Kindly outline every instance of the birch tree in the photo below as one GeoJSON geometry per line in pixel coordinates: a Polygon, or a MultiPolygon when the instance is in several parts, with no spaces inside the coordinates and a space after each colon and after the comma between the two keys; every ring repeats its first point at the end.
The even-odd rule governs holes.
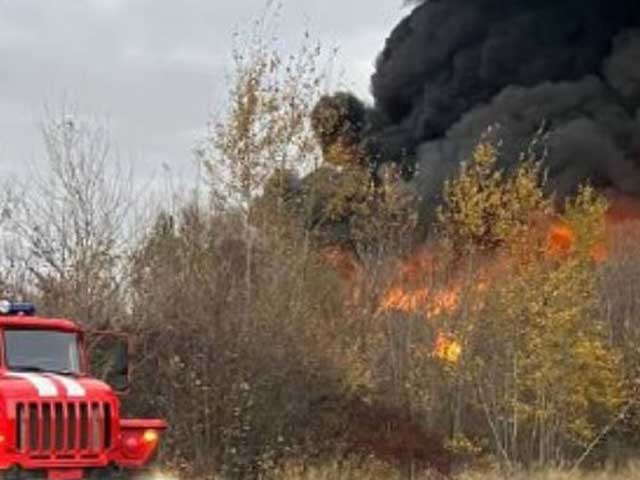
{"type": "Polygon", "coordinates": [[[133,195],[130,172],[118,161],[106,123],[86,118],[73,106],[65,105],[58,110],[48,109],[40,128],[44,145],[44,158],[31,166],[31,174],[24,184],[19,186],[20,192],[11,213],[9,229],[14,239],[14,260],[21,263],[32,286],[44,309],[56,315],[65,315],[96,325],[116,321],[124,294],[127,238],[133,195]]]}

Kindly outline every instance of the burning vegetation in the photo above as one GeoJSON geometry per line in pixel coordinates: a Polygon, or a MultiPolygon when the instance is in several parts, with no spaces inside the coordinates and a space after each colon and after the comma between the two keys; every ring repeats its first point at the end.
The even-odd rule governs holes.
{"type": "MultiPolygon", "coordinates": [[[[291,86],[320,84],[316,69],[296,83],[287,75],[306,70],[284,69],[284,89],[275,89],[278,60],[270,71],[241,64],[238,93],[227,127],[213,131],[214,141],[244,180],[256,169],[265,182],[236,184],[244,195],[241,228],[233,230],[239,257],[226,271],[223,282],[205,276],[192,286],[208,299],[232,281],[224,303],[215,303],[217,336],[226,331],[208,358],[219,368],[199,373],[214,393],[197,390],[195,397],[217,405],[226,385],[231,393],[222,410],[193,422],[212,426],[203,434],[227,470],[259,475],[266,459],[275,463],[303,457],[317,461],[338,455],[366,455],[409,468],[431,468],[447,474],[455,467],[490,460],[508,468],[554,465],[594,466],[610,460],[623,461],[622,449],[611,452],[611,444],[640,447],[637,397],[639,315],[634,275],[640,274],[640,240],[627,234],[640,222],[640,143],[638,66],[640,10],[634,1],[565,1],[433,0],[419,3],[389,36],[372,77],[373,106],[367,106],[348,92],[320,96],[291,86]],[[272,125],[270,141],[260,142],[264,124],[272,125]],[[244,91],[256,111],[245,111],[244,91]],[[221,375],[227,362],[234,366],[234,374],[221,375]],[[300,160],[317,156],[313,169],[300,160]]],[[[226,265],[235,258],[215,249],[212,265],[226,265]]],[[[215,181],[216,156],[207,156],[204,162],[215,181]]],[[[270,55],[252,50],[255,60],[260,68],[270,55]]],[[[160,243],[189,237],[186,232],[173,232],[160,243]]],[[[142,275],[141,293],[154,281],[142,275]]],[[[187,350],[179,358],[200,358],[187,350]]],[[[157,256],[153,242],[144,248],[157,256]]]]}
{"type": "MultiPolygon", "coordinates": [[[[375,458],[411,471],[422,468],[450,473],[457,467],[493,462],[508,468],[560,465],[593,466],[626,461],[625,452],[640,449],[638,392],[640,319],[640,137],[639,8],[636,1],[572,0],[431,0],[418,3],[387,39],[372,79],[373,105],[367,106],[348,92],[320,95],[322,48],[306,44],[297,55],[284,55],[266,40],[249,35],[246,49],[234,52],[234,82],[226,116],[214,124],[198,153],[210,184],[210,205],[197,201],[159,213],[142,237],[132,235],[126,252],[117,226],[129,208],[105,171],[73,163],[93,158],[81,149],[110,152],[83,124],[69,127],[66,113],[43,132],[56,178],[12,208],[7,230],[28,243],[3,274],[5,291],[28,294],[50,312],[139,333],[138,383],[125,408],[140,415],[148,405],[172,424],[164,460],[191,477],[219,471],[227,478],[268,478],[276,466],[299,461],[306,465],[347,456],[375,458]],[[89,225],[68,234],[69,225],[89,225]]],[[[257,24],[263,34],[269,21],[257,24]]]]}
{"type": "MultiPolygon", "coordinates": [[[[561,202],[545,193],[544,157],[536,156],[538,139],[522,154],[516,167],[508,171],[499,166],[500,151],[489,134],[482,139],[454,179],[445,183],[442,206],[438,210],[433,239],[409,248],[407,254],[391,260],[388,285],[378,290],[372,324],[385,317],[394,331],[410,331],[405,361],[426,372],[434,369],[447,377],[445,390],[465,398],[449,418],[454,434],[466,437],[483,421],[491,426],[491,441],[505,463],[554,462],[554,456],[569,444],[597,445],[600,429],[609,422],[616,424],[619,413],[633,405],[627,381],[621,371],[619,346],[609,340],[598,308],[596,279],[618,240],[614,233],[621,223],[640,221],[633,212],[636,202],[628,197],[602,194],[589,186],[582,186],[576,195],[561,202]],[[480,418],[467,425],[457,423],[456,415],[470,415],[475,409],[480,418]],[[552,438],[546,437],[548,427],[555,432],[552,438]],[[591,415],[598,410],[599,420],[591,415]]],[[[366,284],[367,264],[354,253],[349,264],[362,263],[358,268],[351,267],[345,285],[366,284]]],[[[424,387],[435,392],[433,383],[424,387]]]]}

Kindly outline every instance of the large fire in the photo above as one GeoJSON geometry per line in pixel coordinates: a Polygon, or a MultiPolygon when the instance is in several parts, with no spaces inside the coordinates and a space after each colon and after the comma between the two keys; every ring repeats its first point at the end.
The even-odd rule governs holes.
{"type": "MultiPolygon", "coordinates": [[[[429,280],[433,278],[437,270],[437,265],[433,255],[423,249],[411,257],[399,267],[398,281],[393,284],[382,297],[380,304],[380,311],[423,315],[427,321],[434,322],[440,315],[451,315],[460,308],[462,291],[461,282],[451,281],[445,286],[438,288],[429,285],[429,280]]],[[[609,246],[615,227],[623,223],[637,222],[640,227],[640,201],[629,197],[608,194],[610,206],[606,216],[606,240],[598,243],[591,248],[590,254],[593,261],[600,263],[605,262],[609,256],[609,246]]],[[[554,257],[568,255],[575,248],[577,236],[568,223],[559,219],[551,223],[547,235],[547,252],[554,257]]],[[[462,345],[454,336],[440,329],[437,334],[433,352],[434,357],[448,363],[457,363],[462,355],[462,345]]],[[[488,288],[492,278],[499,276],[499,260],[494,259],[491,265],[483,269],[482,275],[477,275],[476,284],[472,288],[477,293],[482,293],[488,288]]]]}
{"type": "MultiPolygon", "coordinates": [[[[453,314],[460,307],[461,286],[454,282],[447,282],[438,288],[433,280],[437,273],[437,264],[432,253],[425,249],[421,249],[407,260],[400,264],[396,281],[392,285],[383,295],[379,305],[378,313],[393,312],[423,316],[424,320],[434,323],[439,316],[453,314]]],[[[462,354],[462,344],[450,334],[438,329],[432,352],[433,357],[445,362],[454,364],[458,362],[462,354]]]]}
{"type": "Polygon", "coordinates": [[[397,279],[384,295],[380,303],[379,312],[400,312],[408,314],[423,313],[428,319],[439,315],[452,313],[458,308],[460,288],[449,284],[442,288],[437,288],[430,285],[437,273],[437,264],[432,253],[425,249],[421,249],[399,266],[397,279]]]}
{"type": "MultiPolygon", "coordinates": [[[[377,315],[384,313],[396,313],[421,316],[436,328],[436,337],[431,356],[445,363],[455,364],[460,361],[463,351],[461,342],[455,335],[438,326],[439,317],[455,314],[461,307],[463,292],[479,294],[473,301],[473,306],[482,306],[482,295],[489,287],[493,279],[500,276],[500,264],[505,262],[497,257],[487,262],[474,273],[474,284],[470,286],[454,276],[447,281],[440,284],[433,280],[439,275],[435,252],[422,248],[398,265],[395,280],[382,296],[378,304],[377,315]]],[[[640,201],[620,195],[609,195],[610,208],[606,216],[606,241],[597,244],[591,248],[591,258],[599,263],[605,262],[609,256],[609,247],[617,226],[635,221],[640,228],[640,201]]],[[[547,252],[552,257],[561,257],[571,253],[576,245],[577,235],[567,222],[558,219],[551,223],[546,234],[547,252]]],[[[355,256],[341,248],[329,248],[324,251],[325,259],[336,269],[344,280],[352,286],[356,284],[356,279],[362,274],[355,256]]],[[[355,291],[350,297],[358,295],[355,291]]]]}

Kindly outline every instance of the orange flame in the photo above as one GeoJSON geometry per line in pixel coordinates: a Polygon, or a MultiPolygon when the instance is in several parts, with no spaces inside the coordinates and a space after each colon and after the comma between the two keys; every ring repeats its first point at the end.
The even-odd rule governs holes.
{"type": "Polygon", "coordinates": [[[410,257],[399,266],[396,280],[385,294],[380,302],[379,312],[400,312],[408,314],[423,312],[427,316],[437,315],[453,312],[458,305],[458,290],[451,290],[433,291],[427,284],[437,271],[437,266],[432,253],[424,247],[410,257]]]}
{"type": "MultiPolygon", "coordinates": [[[[576,235],[569,225],[562,222],[553,224],[549,232],[547,253],[552,257],[561,257],[570,253],[574,248],[576,241],[576,235]]],[[[609,258],[609,252],[606,243],[602,242],[598,242],[591,247],[589,254],[592,260],[596,263],[603,263],[609,258]]]]}
{"type": "Polygon", "coordinates": [[[462,345],[450,335],[440,332],[439,332],[437,336],[433,353],[434,357],[445,362],[454,364],[459,362],[462,352],[462,345]]]}
{"type": "MultiPolygon", "coordinates": [[[[618,227],[625,225],[634,224],[640,225],[640,201],[636,198],[615,192],[604,192],[609,203],[609,207],[605,216],[605,225],[606,241],[595,244],[591,249],[590,255],[594,262],[601,263],[607,261],[610,255],[608,244],[611,244],[615,239],[615,233],[618,227]]],[[[548,250],[551,256],[558,256],[569,253],[575,245],[576,235],[566,223],[558,221],[552,225],[549,233],[548,250]]]]}
{"type": "Polygon", "coordinates": [[[394,311],[406,313],[414,313],[422,309],[427,304],[429,297],[429,291],[425,288],[410,291],[406,291],[402,288],[398,286],[391,288],[385,295],[381,303],[380,308],[383,311],[394,311]]]}
{"type": "MultiPolygon", "coordinates": [[[[437,269],[431,253],[423,249],[412,256],[398,268],[399,273],[397,281],[387,291],[380,302],[379,312],[398,312],[406,314],[419,314],[424,315],[426,319],[432,319],[444,314],[452,314],[459,308],[461,288],[455,285],[440,289],[433,289],[426,285],[437,269]]],[[[433,357],[447,363],[457,363],[462,352],[461,344],[450,335],[439,331],[432,352],[433,357]]]]}
{"type": "Polygon", "coordinates": [[[553,256],[558,256],[569,253],[573,247],[576,239],[574,231],[566,224],[558,221],[557,223],[553,224],[549,232],[548,247],[549,254],[553,256]]]}
{"type": "Polygon", "coordinates": [[[445,314],[451,314],[455,312],[459,305],[460,293],[460,289],[456,286],[433,293],[426,287],[407,289],[396,285],[389,289],[380,303],[379,312],[399,312],[409,314],[413,314],[422,312],[428,318],[445,314]]]}
{"type": "Polygon", "coordinates": [[[460,288],[453,286],[455,287],[438,292],[433,298],[427,308],[427,316],[431,317],[446,314],[452,314],[458,309],[460,297],[460,288]]]}

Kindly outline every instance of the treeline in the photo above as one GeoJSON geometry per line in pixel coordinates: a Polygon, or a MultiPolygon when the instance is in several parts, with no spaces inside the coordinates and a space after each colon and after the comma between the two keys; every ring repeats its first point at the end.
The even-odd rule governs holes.
{"type": "Polygon", "coordinates": [[[610,204],[588,185],[567,200],[550,197],[544,185],[544,138],[535,139],[514,170],[500,170],[498,145],[487,136],[444,189],[440,206],[432,205],[432,224],[426,225],[414,190],[392,166],[373,175],[354,145],[337,141],[327,150],[323,138],[337,135],[331,112],[340,113],[342,95],[321,113],[316,109],[325,80],[322,47],[307,42],[296,55],[281,55],[257,24],[256,35],[235,51],[233,83],[227,110],[196,153],[208,179],[206,198],[187,195],[173,207],[148,205],[112,149],[107,130],[68,111],[53,112],[42,123],[47,162],[22,186],[10,185],[3,211],[3,288],[5,295],[35,299],[45,314],[75,318],[91,328],[117,329],[135,334],[134,390],[124,403],[131,414],[164,416],[171,425],[160,460],[186,475],[234,478],[267,477],[282,468],[305,468],[325,462],[374,458],[410,472],[425,468],[447,473],[469,466],[498,465],[511,469],[549,465],[592,466],[626,462],[638,446],[639,293],[640,245],[633,222],[607,224],[610,204]],[[340,169],[322,162],[330,155],[340,169]]]}

